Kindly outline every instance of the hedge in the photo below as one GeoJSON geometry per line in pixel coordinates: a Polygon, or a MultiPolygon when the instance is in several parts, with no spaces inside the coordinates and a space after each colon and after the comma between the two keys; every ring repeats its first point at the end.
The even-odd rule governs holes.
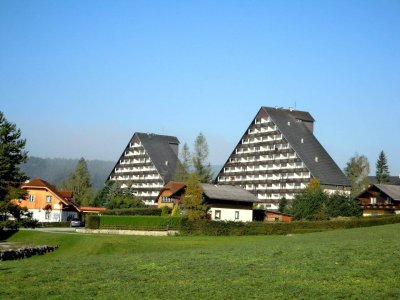
{"type": "Polygon", "coordinates": [[[283,235],[288,234],[314,232],[339,229],[365,227],[389,224],[400,223],[400,216],[393,215],[395,216],[372,217],[364,217],[341,220],[323,221],[297,221],[290,223],[282,223],[278,222],[274,223],[254,222],[250,222],[246,223],[240,222],[209,221],[205,220],[199,221],[190,221],[186,219],[182,220],[180,228],[180,233],[194,235],[211,235],[213,236],[220,235],[283,235]]]}
{"type": "Polygon", "coordinates": [[[133,208],[121,209],[117,209],[107,210],[102,213],[104,215],[144,215],[161,216],[162,209],[160,208],[152,208],[148,207],[150,208],[133,208]]]}
{"type": "Polygon", "coordinates": [[[98,229],[100,226],[100,217],[98,215],[94,214],[88,214],[87,216],[86,214],[85,226],[86,228],[93,229],[98,229]]]}
{"type": "Polygon", "coordinates": [[[178,229],[182,220],[182,217],[160,216],[104,216],[104,215],[100,217],[99,229],[126,229],[155,230],[159,230],[178,229]]]}

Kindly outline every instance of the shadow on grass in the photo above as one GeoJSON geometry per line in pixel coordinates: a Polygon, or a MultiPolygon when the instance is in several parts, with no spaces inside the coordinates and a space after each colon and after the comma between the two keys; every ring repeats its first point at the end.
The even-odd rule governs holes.
{"type": "Polygon", "coordinates": [[[17,232],[19,231],[17,230],[0,230],[0,242],[5,241],[17,232]]]}

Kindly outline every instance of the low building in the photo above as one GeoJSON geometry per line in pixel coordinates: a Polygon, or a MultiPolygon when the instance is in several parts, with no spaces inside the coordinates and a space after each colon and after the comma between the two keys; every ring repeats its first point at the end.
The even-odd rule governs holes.
{"type": "Polygon", "coordinates": [[[372,216],[392,214],[400,214],[400,185],[376,184],[371,185],[365,190],[356,197],[362,207],[364,216],[372,216]]]}
{"type": "Polygon", "coordinates": [[[160,208],[167,206],[171,208],[176,204],[180,204],[181,202],[181,198],[185,191],[186,185],[182,182],[171,181],[164,185],[164,186],[161,190],[157,198],[157,206],[160,208]]]}
{"type": "Polygon", "coordinates": [[[252,222],[253,217],[253,203],[258,203],[259,201],[256,196],[242,188],[237,186],[228,185],[224,185],[202,184],[203,192],[203,201],[207,204],[208,208],[207,213],[211,220],[252,222]]]}
{"type": "Polygon", "coordinates": [[[65,222],[79,217],[81,211],[78,204],[74,201],[72,192],[68,191],[60,191],[46,181],[39,178],[35,178],[22,184],[20,187],[28,192],[27,198],[15,200],[17,204],[22,207],[27,207],[28,211],[32,213],[32,218],[37,220],[40,222],[65,222]]]}
{"type": "MultiPolygon", "coordinates": [[[[253,217],[253,203],[258,203],[259,201],[256,196],[242,188],[237,186],[227,185],[221,185],[207,184],[203,183],[201,186],[203,190],[203,201],[207,206],[207,215],[209,220],[234,221],[252,222],[253,217]]],[[[159,194],[157,199],[158,207],[161,208],[165,206],[172,207],[176,203],[180,204],[186,188],[185,182],[169,182],[164,187],[159,194]]]]}
{"type": "Polygon", "coordinates": [[[281,213],[281,212],[265,210],[265,216],[264,221],[267,222],[285,222],[290,223],[292,220],[293,216],[289,214],[281,213]]]}

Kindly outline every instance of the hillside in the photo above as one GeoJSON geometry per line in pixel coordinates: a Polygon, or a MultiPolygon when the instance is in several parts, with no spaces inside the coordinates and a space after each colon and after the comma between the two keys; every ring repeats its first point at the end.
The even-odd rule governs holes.
{"type": "MultiPolygon", "coordinates": [[[[22,169],[28,177],[32,178],[39,177],[47,181],[56,186],[62,182],[70,173],[74,171],[78,161],[78,159],[52,158],[42,158],[30,156],[27,162],[22,167],[22,169]]],[[[94,190],[100,189],[103,185],[112,168],[114,167],[115,162],[98,160],[86,160],[92,183],[94,190]]]]}
{"type": "MultiPolygon", "coordinates": [[[[78,161],[78,159],[52,158],[42,158],[30,156],[27,162],[22,167],[22,169],[29,178],[39,177],[47,181],[56,186],[60,184],[70,173],[74,171],[78,161]]],[[[115,162],[111,161],[95,160],[86,160],[91,178],[92,185],[95,191],[101,188],[114,166],[115,162]]],[[[215,177],[223,166],[220,165],[212,165],[213,176],[215,177]]]]}

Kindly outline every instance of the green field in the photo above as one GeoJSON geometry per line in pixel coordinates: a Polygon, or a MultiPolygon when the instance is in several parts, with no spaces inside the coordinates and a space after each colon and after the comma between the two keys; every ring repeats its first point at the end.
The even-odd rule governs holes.
{"type": "Polygon", "coordinates": [[[400,224],[286,236],[206,237],[202,236],[144,237],[69,234],[22,231],[11,237],[8,241],[29,242],[35,244],[61,245],[60,249],[53,253],[18,261],[0,262],[0,299],[80,299],[84,298],[109,299],[206,299],[210,298],[225,299],[281,299],[350,298],[375,299],[400,298],[400,224]]]}

